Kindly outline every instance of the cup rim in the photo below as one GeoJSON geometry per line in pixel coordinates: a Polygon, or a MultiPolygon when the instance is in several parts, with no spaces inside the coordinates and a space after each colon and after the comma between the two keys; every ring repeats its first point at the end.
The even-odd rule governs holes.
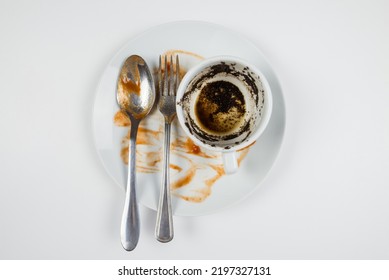
{"type": "Polygon", "coordinates": [[[176,99],[176,114],[181,127],[189,138],[197,145],[209,150],[221,152],[233,152],[247,147],[254,143],[259,138],[266,128],[271,116],[273,104],[271,89],[269,84],[264,74],[254,65],[238,57],[227,55],[220,55],[207,58],[190,69],[185,75],[181,81],[177,90],[176,99]],[[253,133],[244,141],[228,148],[215,146],[212,146],[201,141],[191,133],[185,123],[182,106],[179,104],[189,83],[204,69],[212,65],[222,62],[231,62],[240,64],[249,67],[249,69],[259,76],[265,90],[264,109],[258,129],[253,133]]]}

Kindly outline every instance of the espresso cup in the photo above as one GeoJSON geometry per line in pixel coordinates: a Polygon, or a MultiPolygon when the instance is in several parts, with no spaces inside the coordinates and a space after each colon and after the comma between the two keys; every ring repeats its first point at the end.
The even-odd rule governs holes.
{"type": "Polygon", "coordinates": [[[272,96],[270,87],[264,75],[253,65],[239,58],[230,56],[220,56],[207,59],[190,69],[183,78],[177,91],[176,108],[178,120],[182,128],[187,135],[196,145],[212,151],[221,152],[224,166],[225,174],[235,173],[238,169],[236,152],[250,145],[260,137],[269,122],[272,110],[272,96]]]}

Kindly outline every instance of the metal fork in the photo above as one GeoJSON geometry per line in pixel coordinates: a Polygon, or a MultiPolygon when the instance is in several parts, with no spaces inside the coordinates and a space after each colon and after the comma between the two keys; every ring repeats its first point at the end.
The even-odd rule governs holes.
{"type": "Polygon", "coordinates": [[[165,123],[164,157],[162,184],[160,194],[155,234],[158,241],[163,242],[168,242],[172,240],[174,235],[173,228],[173,222],[171,205],[170,186],[170,178],[169,174],[170,164],[170,138],[171,124],[176,114],[175,104],[176,100],[176,94],[180,79],[179,62],[178,55],[175,59],[175,67],[173,63],[173,57],[170,55],[169,64],[167,56],[164,56],[164,62],[162,65],[162,58],[160,55],[159,60],[158,82],[159,90],[159,97],[158,108],[164,117],[165,123]]]}

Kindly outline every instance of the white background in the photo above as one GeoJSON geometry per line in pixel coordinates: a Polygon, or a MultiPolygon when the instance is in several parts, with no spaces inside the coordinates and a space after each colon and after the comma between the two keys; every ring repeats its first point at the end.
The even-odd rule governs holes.
{"type": "Polygon", "coordinates": [[[89,1],[11,1],[0,0],[0,259],[389,259],[389,16],[389,4],[385,1],[225,1],[147,1],[89,1]],[[141,207],[142,228],[140,241],[135,251],[127,252],[122,249],[119,236],[120,220],[125,194],[105,172],[94,149],[91,122],[94,93],[103,70],[113,55],[132,37],[158,24],[185,19],[208,21],[226,26],[248,37],[262,50],[278,75],[284,91],[287,113],[287,123],[284,142],[278,160],[266,179],[251,197],[222,212],[208,216],[175,218],[175,238],[171,243],[161,244],[154,239],[155,212],[141,207]]]}

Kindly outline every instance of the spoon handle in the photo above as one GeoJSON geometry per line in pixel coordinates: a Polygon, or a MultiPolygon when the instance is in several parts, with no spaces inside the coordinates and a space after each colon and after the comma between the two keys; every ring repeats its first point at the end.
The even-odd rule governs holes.
{"type": "Polygon", "coordinates": [[[165,125],[165,131],[164,154],[163,177],[159,203],[157,215],[156,232],[156,237],[158,241],[163,242],[168,242],[172,240],[174,235],[173,230],[173,224],[171,204],[170,187],[170,178],[169,174],[170,158],[170,136],[171,124],[166,122],[165,125]]]}
{"type": "Polygon", "coordinates": [[[137,245],[139,238],[140,226],[138,205],[136,195],[136,140],[139,123],[139,121],[131,117],[130,139],[129,144],[128,176],[125,201],[121,224],[121,241],[122,245],[125,250],[130,251],[134,249],[137,245]]]}

